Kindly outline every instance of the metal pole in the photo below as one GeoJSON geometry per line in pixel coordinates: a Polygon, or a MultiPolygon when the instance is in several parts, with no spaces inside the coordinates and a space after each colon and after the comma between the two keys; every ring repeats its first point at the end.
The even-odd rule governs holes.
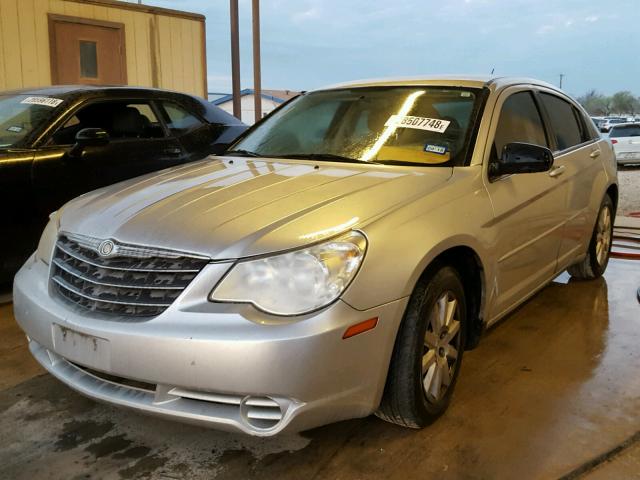
{"type": "Polygon", "coordinates": [[[253,36],[253,62],[254,84],[254,100],[255,120],[256,122],[260,120],[262,116],[261,99],[261,65],[260,42],[260,23],[259,0],[252,0],[253,36]]]}
{"type": "Polygon", "coordinates": [[[240,84],[240,68],[239,45],[239,23],[238,0],[230,0],[231,41],[232,80],[233,110],[233,114],[236,118],[241,119],[241,107],[240,84]]]}
{"type": "Polygon", "coordinates": [[[561,73],[560,75],[559,73],[559,88],[562,89],[563,81],[563,79],[565,75],[561,73]]]}

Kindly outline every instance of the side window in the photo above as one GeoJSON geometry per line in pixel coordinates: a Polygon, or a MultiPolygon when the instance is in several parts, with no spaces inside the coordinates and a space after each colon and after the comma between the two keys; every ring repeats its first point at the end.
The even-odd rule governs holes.
{"type": "Polygon", "coordinates": [[[495,136],[494,146],[494,150],[492,154],[496,158],[500,155],[504,146],[509,143],[516,142],[533,144],[548,147],[548,143],[546,137],[541,117],[532,95],[531,92],[519,92],[510,96],[503,104],[495,136]]]}
{"type": "Polygon", "coordinates": [[[541,93],[542,102],[548,114],[551,123],[552,135],[555,137],[557,149],[562,150],[569,148],[582,143],[586,141],[584,132],[581,125],[578,120],[576,109],[568,102],[550,94],[545,93],[541,93]]]}
{"type": "Polygon", "coordinates": [[[85,128],[100,128],[106,131],[112,139],[147,139],[164,137],[164,131],[150,105],[145,102],[115,101],[93,103],[81,108],[60,127],[53,136],[50,144],[57,145],[70,145],[74,143],[77,132],[85,128]]]}
{"type": "Polygon", "coordinates": [[[197,128],[203,125],[203,122],[197,117],[178,104],[171,102],[163,101],[162,106],[166,114],[166,118],[165,118],[167,126],[173,135],[180,135],[197,128]]]}

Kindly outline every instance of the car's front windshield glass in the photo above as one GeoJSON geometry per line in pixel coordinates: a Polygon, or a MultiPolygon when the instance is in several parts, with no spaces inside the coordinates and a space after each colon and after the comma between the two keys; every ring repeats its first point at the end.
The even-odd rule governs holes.
{"type": "Polygon", "coordinates": [[[0,95],[0,148],[5,148],[17,146],[35,129],[50,117],[62,100],[48,97],[18,94],[20,95],[0,95]]]}
{"type": "Polygon", "coordinates": [[[355,88],[319,91],[303,95],[279,109],[229,149],[228,154],[238,153],[267,157],[288,158],[312,158],[334,161],[350,161],[390,164],[414,164],[423,166],[464,165],[472,130],[479,112],[480,89],[441,87],[411,87],[399,86],[355,88]]]}

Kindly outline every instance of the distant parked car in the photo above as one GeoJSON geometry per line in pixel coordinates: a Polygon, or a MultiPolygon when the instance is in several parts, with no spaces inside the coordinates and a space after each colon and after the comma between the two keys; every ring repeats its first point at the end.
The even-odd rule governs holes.
{"type": "Polygon", "coordinates": [[[615,153],[616,160],[619,165],[636,164],[640,164],[640,123],[626,123],[613,126],[609,134],[615,153]]]}
{"type": "Polygon", "coordinates": [[[590,117],[591,119],[599,130],[600,130],[601,126],[604,122],[604,118],[600,117],[590,117]]]}
{"type": "Polygon", "coordinates": [[[599,127],[601,132],[605,133],[609,132],[613,125],[619,124],[627,122],[626,118],[616,117],[615,118],[611,117],[609,118],[605,118],[603,122],[601,123],[599,127]]]}
{"type": "Polygon", "coordinates": [[[36,247],[39,234],[46,223],[48,214],[69,200],[85,192],[153,171],[185,163],[225,149],[246,127],[242,122],[203,99],[188,95],[161,90],[124,87],[55,86],[41,89],[0,92],[0,215],[3,233],[0,237],[0,284],[7,283],[18,268],[36,247]]]}

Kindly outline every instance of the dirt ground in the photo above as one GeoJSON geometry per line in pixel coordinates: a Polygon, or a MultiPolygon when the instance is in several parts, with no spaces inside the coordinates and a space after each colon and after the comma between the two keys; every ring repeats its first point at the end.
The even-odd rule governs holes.
{"type": "Polygon", "coordinates": [[[640,271],[634,261],[613,259],[603,279],[592,282],[576,282],[564,274],[486,334],[476,350],[465,353],[465,362],[451,408],[435,424],[421,431],[403,429],[370,417],[333,424],[296,435],[260,439],[180,424],[93,402],[77,394],[41,370],[31,358],[8,305],[0,306],[0,378],[6,378],[0,389],[0,478],[16,480],[147,479],[287,480],[310,479],[372,480],[447,479],[477,480],[498,478],[583,480],[640,478],[640,417],[640,384],[637,373],[640,366],[640,320],[635,292],[640,284],[640,271]],[[15,370],[17,364],[25,366],[21,372],[15,370]]]}
{"type": "Polygon", "coordinates": [[[630,167],[620,168],[618,172],[619,187],[619,203],[618,214],[623,215],[640,211],[640,166],[630,167]]]}

